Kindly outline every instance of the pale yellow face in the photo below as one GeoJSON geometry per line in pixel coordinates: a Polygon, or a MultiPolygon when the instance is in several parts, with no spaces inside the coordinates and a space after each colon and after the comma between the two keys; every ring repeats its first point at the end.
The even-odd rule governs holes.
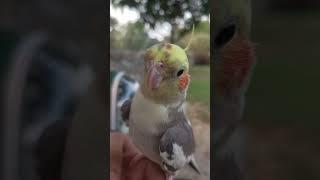
{"type": "Polygon", "coordinates": [[[180,47],[176,45],[168,43],[159,43],[149,48],[146,52],[144,60],[145,65],[144,78],[144,93],[158,101],[175,101],[184,97],[189,84],[190,79],[189,72],[189,67],[188,58],[185,51],[180,47]]]}
{"type": "Polygon", "coordinates": [[[187,73],[189,69],[189,67],[188,58],[185,51],[180,47],[174,44],[166,43],[160,43],[151,47],[146,51],[145,60],[149,60],[160,61],[167,65],[168,66],[178,69],[179,68],[183,68],[187,73]]]}
{"type": "Polygon", "coordinates": [[[214,32],[212,37],[213,39],[213,45],[214,54],[213,52],[214,64],[213,68],[214,76],[214,90],[215,95],[225,95],[223,96],[231,95],[236,96],[243,93],[246,89],[248,85],[251,70],[255,61],[254,54],[254,48],[253,44],[250,40],[251,10],[251,0],[216,0],[211,3],[213,10],[211,14],[213,19],[214,27],[213,26],[214,32]]]}

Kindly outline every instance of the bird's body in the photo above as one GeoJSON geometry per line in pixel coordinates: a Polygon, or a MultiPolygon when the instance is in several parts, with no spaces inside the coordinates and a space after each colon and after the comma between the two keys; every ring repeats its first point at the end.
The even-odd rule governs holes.
{"type": "Polygon", "coordinates": [[[156,104],[143,96],[143,95],[139,89],[132,102],[130,117],[130,135],[134,143],[147,157],[158,164],[162,164],[162,158],[167,158],[169,163],[170,159],[167,156],[173,155],[176,162],[174,167],[180,169],[191,159],[191,156],[194,152],[194,138],[190,122],[186,118],[184,113],[183,104],[165,106],[161,104],[156,104]],[[173,146],[171,152],[166,152],[168,146],[173,146]],[[146,117],[152,118],[152,121],[143,121],[146,117]],[[163,152],[158,153],[161,144],[163,152]],[[184,148],[185,152],[179,151],[179,148],[184,148]],[[162,139],[163,143],[160,143],[162,139]]]}
{"type": "Polygon", "coordinates": [[[187,57],[181,48],[172,44],[165,43],[153,46],[147,52],[145,58],[145,66],[144,79],[141,86],[138,90],[131,102],[129,120],[129,133],[133,142],[146,157],[158,164],[166,171],[170,174],[174,174],[186,165],[191,163],[197,172],[198,170],[193,154],[195,150],[195,143],[191,125],[184,112],[184,105],[188,86],[190,79],[188,72],[188,66],[187,57]]]}
{"type": "Polygon", "coordinates": [[[162,134],[170,127],[170,120],[168,116],[167,108],[160,104],[156,104],[144,97],[140,90],[138,90],[133,100],[131,105],[130,118],[129,124],[130,130],[129,132],[135,145],[150,159],[155,162],[159,164],[161,163],[160,155],[158,152],[160,139],[162,134]],[[146,118],[157,119],[153,121],[142,121],[146,118]]]}

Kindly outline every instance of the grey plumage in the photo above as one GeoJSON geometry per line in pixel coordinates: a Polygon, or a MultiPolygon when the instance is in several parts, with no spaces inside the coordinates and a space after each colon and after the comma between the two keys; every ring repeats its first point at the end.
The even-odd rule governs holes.
{"type": "Polygon", "coordinates": [[[190,167],[194,169],[198,173],[200,174],[200,171],[195,161],[193,154],[195,150],[195,144],[194,137],[191,125],[189,121],[187,120],[182,108],[180,107],[183,105],[177,106],[179,107],[169,109],[169,118],[172,119],[173,125],[165,131],[160,140],[159,147],[160,155],[163,154],[168,156],[166,157],[162,157],[163,164],[167,167],[169,171],[173,171],[174,172],[178,169],[182,168],[186,163],[182,161],[189,161],[190,167]],[[174,161],[181,161],[182,166],[178,163],[172,163],[175,165],[171,165],[167,163],[174,161]],[[183,154],[176,149],[174,148],[181,148],[183,154]]]}

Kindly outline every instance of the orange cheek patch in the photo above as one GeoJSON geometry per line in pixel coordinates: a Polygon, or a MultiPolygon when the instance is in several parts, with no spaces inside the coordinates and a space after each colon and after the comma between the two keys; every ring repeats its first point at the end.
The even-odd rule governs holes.
{"type": "Polygon", "coordinates": [[[222,51],[222,64],[215,68],[215,80],[218,90],[222,92],[231,92],[241,88],[248,77],[255,60],[254,55],[254,49],[253,45],[249,40],[245,39],[238,38],[222,51]]]}
{"type": "Polygon", "coordinates": [[[186,89],[187,88],[190,81],[190,75],[186,73],[184,73],[179,79],[179,90],[182,91],[186,89]]]}

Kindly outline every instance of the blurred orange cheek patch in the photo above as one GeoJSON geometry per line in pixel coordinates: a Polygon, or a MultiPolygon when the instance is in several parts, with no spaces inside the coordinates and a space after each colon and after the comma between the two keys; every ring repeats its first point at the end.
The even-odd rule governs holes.
{"type": "Polygon", "coordinates": [[[250,72],[255,60],[254,55],[254,48],[252,42],[246,39],[240,38],[235,39],[228,45],[222,50],[222,61],[217,70],[218,71],[217,76],[217,80],[216,78],[218,88],[223,92],[228,92],[242,87],[250,74],[250,72]]]}
{"type": "Polygon", "coordinates": [[[186,73],[185,73],[180,77],[179,82],[179,88],[181,91],[185,90],[188,86],[190,79],[190,75],[186,73]]]}

